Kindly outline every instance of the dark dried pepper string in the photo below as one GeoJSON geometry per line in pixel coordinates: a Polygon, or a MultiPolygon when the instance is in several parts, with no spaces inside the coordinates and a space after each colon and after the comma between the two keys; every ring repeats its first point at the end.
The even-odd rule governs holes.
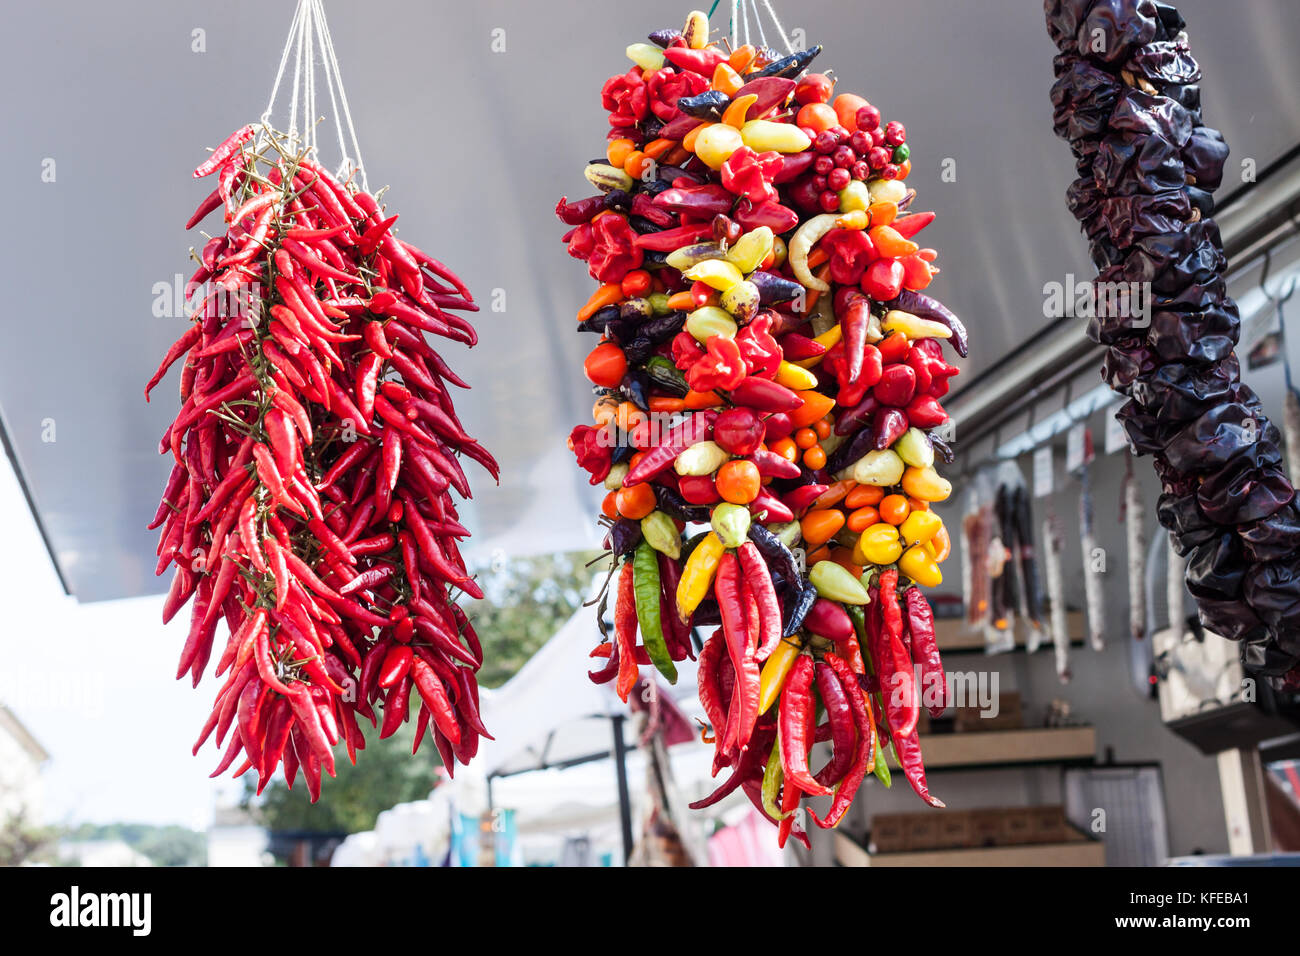
{"type": "Polygon", "coordinates": [[[1153,0],[1044,0],[1048,31],[1058,48],[1052,94],[1054,131],[1072,146],[1078,177],[1067,191],[1067,205],[1082,225],[1101,282],[1150,284],[1150,324],[1111,314],[1092,318],[1087,334],[1108,349],[1101,373],[1111,387],[1129,399],[1118,414],[1136,453],[1152,455],[1162,486],[1157,515],[1186,561],[1188,583],[1206,628],[1241,642],[1244,665],[1279,685],[1300,685],[1300,563],[1294,543],[1300,533],[1300,514],[1283,464],[1278,431],[1268,420],[1256,395],[1241,382],[1234,348],[1241,332],[1237,307],[1225,289],[1226,256],[1211,212],[1229,149],[1219,132],[1201,123],[1198,66],[1190,51],[1182,17],[1173,6],[1153,0]]]}

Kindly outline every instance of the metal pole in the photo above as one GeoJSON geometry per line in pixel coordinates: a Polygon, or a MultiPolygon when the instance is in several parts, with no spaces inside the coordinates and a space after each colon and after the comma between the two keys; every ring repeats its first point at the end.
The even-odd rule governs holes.
{"type": "Polygon", "coordinates": [[[624,742],[623,726],[626,719],[622,714],[611,716],[614,744],[614,759],[617,777],[624,858],[624,866],[629,863],[633,850],[633,835],[630,798],[627,775],[626,760],[627,749],[624,742]]]}

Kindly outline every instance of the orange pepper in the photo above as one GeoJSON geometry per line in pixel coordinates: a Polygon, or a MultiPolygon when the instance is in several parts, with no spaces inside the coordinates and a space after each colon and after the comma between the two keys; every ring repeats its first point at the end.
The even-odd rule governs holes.
{"type": "Polygon", "coordinates": [[[678,143],[664,158],[664,162],[668,165],[680,165],[690,158],[691,152],[678,143]]]}
{"type": "Polygon", "coordinates": [[[812,249],[807,258],[807,262],[809,269],[815,269],[829,261],[830,253],[819,244],[812,249]]]}
{"type": "Polygon", "coordinates": [[[830,560],[844,568],[848,571],[856,578],[860,578],[864,570],[862,566],[855,563],[852,557],[852,549],[841,547],[835,547],[830,549],[830,560]]]}
{"type": "Polygon", "coordinates": [[[733,100],[722,113],[721,123],[739,129],[744,125],[749,108],[755,104],[758,99],[757,94],[747,94],[733,100]]]}
{"type": "Polygon", "coordinates": [[[600,399],[594,404],[592,414],[594,423],[599,426],[604,426],[616,417],[618,404],[616,399],[606,396],[600,399]]]}
{"type": "Polygon", "coordinates": [[[675,413],[685,410],[687,406],[684,399],[673,396],[651,396],[648,403],[650,412],[663,413],[675,413]]]}
{"type": "Polygon", "coordinates": [[[898,180],[905,180],[911,172],[912,166],[910,158],[903,161],[899,166],[898,180]]]}
{"type": "Polygon", "coordinates": [[[805,542],[812,547],[817,547],[829,541],[845,526],[845,516],[840,510],[828,509],[808,510],[801,522],[801,531],[805,542]]]}
{"type": "Polygon", "coordinates": [[[881,519],[888,523],[896,526],[901,525],[910,512],[906,497],[899,494],[890,494],[881,501],[878,509],[881,519]]]}
{"type": "Polygon", "coordinates": [[[850,479],[845,479],[831,484],[825,492],[812,502],[809,510],[819,510],[833,507],[841,502],[856,486],[856,482],[850,479]]]}
{"type": "Polygon", "coordinates": [[[703,409],[717,406],[722,404],[722,399],[714,392],[698,392],[690,389],[684,399],[684,404],[686,409],[703,409]]]}
{"type": "Polygon", "coordinates": [[[848,516],[847,525],[848,529],[855,533],[860,533],[879,521],[879,514],[875,506],[865,505],[852,511],[848,516]]]}
{"type": "Polygon", "coordinates": [[[706,123],[694,128],[685,135],[681,142],[682,146],[687,150],[693,153],[696,141],[701,131],[710,124],[706,123]]]}
{"type": "MultiPolygon", "coordinates": [[[[822,293],[816,290],[810,290],[806,298],[805,311],[811,312],[822,293]]],[[[814,272],[815,276],[825,282],[829,274],[830,267],[828,263],[814,272]]]]}
{"type": "Polygon", "coordinates": [[[692,311],[696,308],[695,300],[692,292],[689,289],[670,296],[666,304],[668,311],[683,311],[687,312],[692,311]]]}
{"type": "Polygon", "coordinates": [[[636,485],[619,489],[616,493],[616,503],[619,514],[626,518],[637,520],[645,517],[655,510],[657,502],[652,483],[648,482],[643,482],[636,485]]]}
{"type": "Polygon", "coordinates": [[[825,451],[820,445],[815,445],[804,451],[803,458],[803,463],[808,469],[816,470],[825,466],[827,459],[825,451]]]}
{"type": "Polygon", "coordinates": [[[814,565],[823,560],[830,560],[831,549],[824,545],[815,549],[809,553],[806,560],[809,565],[814,565]]]}
{"type": "Polygon", "coordinates": [[[629,432],[646,420],[644,413],[632,402],[621,402],[617,408],[615,422],[622,431],[629,432]]]}
{"type": "Polygon", "coordinates": [[[816,432],[811,428],[804,427],[798,430],[794,433],[793,437],[797,446],[801,449],[808,449],[817,444],[818,440],[816,432]]]}
{"type": "Polygon", "coordinates": [[[898,211],[897,204],[890,202],[877,202],[869,206],[870,222],[873,227],[889,225],[895,220],[898,211]]]}
{"type": "Polygon", "coordinates": [[[951,540],[946,527],[940,529],[931,540],[930,543],[934,550],[934,558],[937,564],[943,561],[951,554],[951,540]]]}
{"type": "Polygon", "coordinates": [[[795,392],[803,401],[802,406],[789,413],[791,422],[795,429],[810,425],[822,417],[833,408],[835,403],[834,399],[813,390],[795,392]]]}
{"type": "Polygon", "coordinates": [[[908,497],[907,500],[910,510],[915,511],[925,511],[929,510],[929,503],[912,497],[908,497]]]}
{"type": "Polygon", "coordinates": [[[644,154],[652,159],[659,160],[667,153],[677,146],[677,141],[669,139],[658,138],[646,144],[643,150],[644,154]]]}
{"type": "Polygon", "coordinates": [[[713,89],[730,97],[734,97],[735,93],[744,85],[744,81],[733,67],[728,63],[719,63],[713,75],[711,85],[713,89]]]}
{"type": "Polygon", "coordinates": [[[875,246],[876,250],[882,258],[900,258],[908,256],[916,252],[919,248],[918,244],[904,237],[891,226],[887,225],[873,225],[868,234],[875,246]]]}
{"type": "Polygon", "coordinates": [[[635,144],[631,139],[619,138],[610,141],[607,147],[607,159],[612,166],[622,169],[628,155],[635,150],[635,144]]]}
{"type": "Polygon", "coordinates": [[[635,180],[639,179],[643,174],[647,157],[645,153],[639,150],[633,150],[626,158],[623,167],[624,172],[630,176],[635,180]]]}
{"type": "Polygon", "coordinates": [[[796,125],[810,128],[818,132],[826,130],[838,125],[838,118],[833,108],[825,103],[814,102],[806,104],[800,108],[796,117],[796,125]]]}
{"type": "Polygon", "coordinates": [[[845,505],[851,509],[858,509],[869,505],[873,506],[879,504],[884,496],[884,489],[878,486],[864,484],[860,484],[847,494],[845,505]]]}
{"type": "Polygon", "coordinates": [[[577,321],[582,322],[589,318],[598,311],[606,306],[614,304],[622,300],[623,296],[621,283],[607,283],[598,287],[585,304],[577,313],[577,321]]]}
{"type": "Polygon", "coordinates": [[[798,460],[798,449],[793,440],[787,437],[774,442],[769,449],[789,461],[794,462],[798,460]]]}
{"type": "Polygon", "coordinates": [[[751,45],[745,44],[736,48],[729,57],[728,64],[737,74],[744,74],[754,62],[757,57],[757,49],[751,45]]]}
{"type": "Polygon", "coordinates": [[[616,492],[609,492],[602,501],[601,511],[604,515],[612,519],[617,519],[619,516],[616,501],[616,492]]]}

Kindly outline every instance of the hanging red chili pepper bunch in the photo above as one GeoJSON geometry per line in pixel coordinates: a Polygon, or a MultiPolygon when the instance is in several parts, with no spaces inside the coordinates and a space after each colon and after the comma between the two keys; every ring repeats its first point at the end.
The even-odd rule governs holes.
{"type": "Polygon", "coordinates": [[[585,168],[598,195],[557,205],[569,254],[584,261],[600,286],[578,314],[578,329],[601,336],[584,369],[599,393],[592,424],[575,427],[568,443],[593,483],[605,483],[609,549],[622,565],[614,610],[615,634],[592,653],[608,662],[591,679],[611,682],[625,699],[645,663],[675,681],[675,662],[694,654],[692,628],[720,624],[699,649],[698,694],[713,730],[714,773],[731,767],[730,777],[700,808],[741,789],[780,829],[807,842],[796,811],[805,797],[832,796],[830,810],[817,826],[837,826],[868,773],[890,782],[884,751],[891,746],[913,789],[930,804],[916,729],[921,704],[941,713],[947,694],[929,606],[918,586],[937,587],[951,539],[931,507],[952,490],[934,468],[936,453],[951,461],[951,449],[930,431],[948,421],[940,402],[956,369],[944,360],[943,341],[966,355],[966,332],[955,315],[926,295],[936,254],[913,240],[935,216],[912,212],[906,132],[859,96],[835,93],[829,76],[804,72],[821,48],[780,56],[766,48],[710,44],[707,16],[695,11],[682,30],[661,30],[626,50],[635,66],[605,82],[601,96],[611,127],[605,160],[585,168]],[[812,743],[830,740],[831,761],[814,773],[808,763],[812,743]]]}
{"type": "Polygon", "coordinates": [[[162,613],[167,622],[193,597],[190,632],[177,671],[200,683],[223,619],[230,630],[214,673],[226,676],[194,752],[214,733],[225,750],[214,777],[239,761],[236,776],[255,769],[260,792],[280,764],[291,787],[300,765],[313,801],[319,793],[321,771],[334,775],[334,746],[342,739],[352,762],[365,743],[358,716],[390,735],[408,718],[413,689],[420,696],[416,748],[429,724],[446,767],[470,760],[485,729],[479,717],[475,674],[483,655],[472,624],[455,599],[458,592],[482,598],[457,549],[466,534],[450,492],[471,496],[459,456],[470,457],[498,476],[493,457],[462,429],[447,384],[467,388],[426,339],[425,332],[473,346],[477,333],[457,311],[477,311],[467,288],[445,265],[396,236],[376,197],[336,178],[270,129],[247,126],[230,136],[193,174],[217,176],[217,186],[186,224],[191,228],[217,209],[224,210],[225,232],[206,243],[190,285],[204,293],[190,324],[146,387],[146,398],[174,362],[183,358],[180,411],[159,444],[176,462],[151,528],[161,528],[157,574],[177,565],[162,613]]]}

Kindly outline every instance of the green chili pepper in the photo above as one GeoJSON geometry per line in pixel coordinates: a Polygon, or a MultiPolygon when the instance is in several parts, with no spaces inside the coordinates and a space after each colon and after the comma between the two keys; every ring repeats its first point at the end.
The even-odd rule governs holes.
{"type": "Polygon", "coordinates": [[[644,539],[635,552],[633,569],[634,579],[635,608],[644,646],[653,664],[671,684],[677,681],[677,671],[667,647],[662,628],[660,594],[660,579],[656,550],[644,539]]]}
{"type": "MultiPolygon", "coordinates": [[[[853,623],[864,663],[869,673],[874,675],[876,671],[870,652],[866,632],[865,609],[860,605],[847,605],[846,609],[853,623]]],[[[878,729],[875,740],[875,748],[873,773],[887,789],[892,786],[892,780],[881,742],[881,736],[878,729]]],[[[883,703],[877,695],[880,713],[884,713],[883,703]]],[[[864,587],[866,582],[864,574],[864,587]]]]}
{"type": "Polygon", "coordinates": [[[671,517],[661,511],[657,510],[641,519],[641,530],[644,542],[649,544],[653,549],[662,553],[673,559],[677,559],[681,553],[681,535],[671,517]]]}
{"type": "Polygon", "coordinates": [[[837,563],[827,560],[816,562],[809,574],[809,579],[821,596],[851,606],[867,605],[869,599],[868,591],[851,573],[837,563]]]}
{"type": "Polygon", "coordinates": [[[793,548],[800,538],[801,532],[801,524],[797,521],[786,522],[786,523],[767,525],[768,530],[772,532],[787,548],[793,548]]]}
{"type": "Polygon", "coordinates": [[[875,739],[874,774],[886,788],[890,788],[893,784],[883,749],[879,732],[877,732],[875,739]]]}
{"type": "Polygon", "coordinates": [[[763,775],[761,787],[761,801],[766,812],[774,819],[779,820],[783,819],[790,814],[781,810],[778,798],[782,785],[784,776],[778,742],[774,743],[763,775]]]}
{"type": "Polygon", "coordinates": [[[690,389],[683,373],[668,359],[662,356],[653,356],[646,361],[645,369],[652,382],[678,397],[685,396],[690,389]]]}
{"type": "Polygon", "coordinates": [[[715,506],[711,519],[711,527],[727,548],[738,548],[746,541],[751,521],[750,513],[747,507],[729,503],[722,503],[715,506]]]}

